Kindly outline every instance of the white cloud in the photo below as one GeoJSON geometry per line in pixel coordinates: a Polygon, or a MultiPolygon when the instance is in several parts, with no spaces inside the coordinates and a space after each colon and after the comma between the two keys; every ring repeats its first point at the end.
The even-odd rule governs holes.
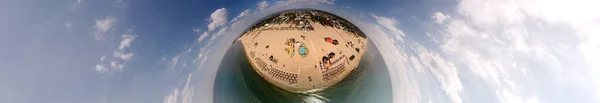
{"type": "Polygon", "coordinates": [[[187,50],[183,53],[187,53],[191,52],[192,49],[191,48],[187,48],[189,49],[187,50]]]}
{"type": "Polygon", "coordinates": [[[222,35],[225,35],[223,34],[227,33],[228,27],[224,27],[222,28],[217,32],[211,36],[211,42],[214,41],[214,40],[222,35]]]}
{"type": "Polygon", "coordinates": [[[413,67],[421,67],[421,69],[425,69],[432,73],[433,75],[442,86],[442,88],[444,91],[450,98],[454,103],[462,103],[462,99],[460,96],[460,92],[462,92],[463,88],[462,82],[458,77],[458,73],[456,68],[452,63],[448,62],[437,53],[430,51],[419,45],[418,45],[414,48],[411,49],[415,50],[418,54],[418,61],[410,61],[413,62],[413,67]]]}
{"type": "Polygon", "coordinates": [[[103,55],[100,59],[101,61],[105,61],[106,60],[106,56],[103,55]]]}
{"type": "Polygon", "coordinates": [[[182,103],[190,103],[192,102],[192,98],[194,94],[194,88],[191,83],[192,75],[193,74],[189,74],[185,85],[184,86],[181,92],[182,94],[181,93],[182,99],[182,103]]]}
{"type": "Polygon", "coordinates": [[[437,52],[429,50],[419,44],[413,43],[405,43],[403,38],[390,38],[390,36],[398,36],[397,33],[402,33],[401,29],[395,27],[395,20],[389,18],[372,15],[372,17],[378,21],[376,24],[372,24],[364,25],[367,27],[363,31],[368,34],[373,34],[368,36],[377,47],[381,53],[385,55],[384,59],[390,73],[392,84],[395,87],[393,91],[394,95],[394,102],[419,103],[423,98],[421,93],[435,88],[427,88],[418,82],[428,78],[418,78],[418,75],[422,75],[430,77],[436,80],[431,80],[429,81],[439,82],[434,84],[440,84],[440,87],[452,102],[458,103],[462,102],[461,94],[464,88],[462,82],[458,76],[459,75],[457,69],[452,62],[448,61],[437,52]],[[407,53],[407,50],[415,52],[417,54],[407,53]],[[430,72],[433,76],[428,75],[430,72]],[[399,42],[403,44],[398,44],[399,42]]]}
{"type": "Polygon", "coordinates": [[[395,39],[403,42],[404,41],[403,38],[405,36],[404,32],[400,30],[400,29],[396,27],[398,23],[395,19],[381,16],[377,16],[373,14],[372,15],[372,16],[376,21],[379,24],[386,28],[386,29],[391,31],[393,36],[395,37],[395,39]]]}
{"type": "Polygon", "coordinates": [[[446,15],[440,12],[435,12],[433,16],[431,16],[434,20],[435,23],[441,24],[446,20],[452,18],[448,15],[446,15]]]}
{"type": "Polygon", "coordinates": [[[132,35],[131,32],[132,31],[128,31],[126,34],[122,35],[122,41],[121,41],[119,46],[119,50],[124,50],[124,49],[129,47],[133,41],[137,36],[136,35],[132,35]]]}
{"type": "MultiPolygon", "coordinates": [[[[404,50],[406,49],[396,46],[396,40],[389,37],[391,35],[386,35],[385,28],[380,25],[376,24],[370,24],[370,22],[362,22],[358,21],[354,23],[358,26],[368,35],[370,41],[371,40],[380,52],[385,55],[383,58],[387,68],[389,68],[388,71],[389,71],[392,84],[395,88],[392,88],[394,102],[414,103],[418,103],[421,97],[419,87],[420,87],[416,79],[413,75],[417,74],[410,66],[407,58],[409,58],[404,50]]],[[[377,16],[371,16],[374,17],[379,17],[377,16]]]]}
{"type": "Polygon", "coordinates": [[[228,17],[229,13],[228,13],[227,9],[223,8],[219,8],[221,9],[218,9],[211,14],[209,19],[208,30],[209,32],[212,31],[218,27],[223,25],[228,22],[228,17]]]}
{"type": "Polygon", "coordinates": [[[197,58],[193,60],[194,61],[192,62],[197,64],[197,69],[198,71],[204,66],[204,62],[205,63],[208,56],[209,55],[205,55],[211,51],[205,48],[207,47],[202,47],[204,48],[200,48],[197,58]]]}
{"type": "MultiPolygon", "coordinates": [[[[214,30],[224,25],[228,22],[227,17],[229,14],[226,8],[220,8],[212,13],[209,19],[209,24],[207,25],[208,29],[209,30],[204,32],[199,36],[198,41],[199,43],[203,41],[205,38],[209,36],[209,32],[210,33],[214,30]]],[[[215,39],[221,35],[224,34],[228,27],[222,27],[221,29],[212,35],[211,36],[211,40],[209,43],[209,44],[215,39]]],[[[200,30],[196,28],[192,30],[195,32],[199,34],[200,30]]]]}
{"type": "Polygon", "coordinates": [[[582,36],[584,39],[583,40],[578,47],[580,52],[584,55],[585,58],[587,63],[590,64],[591,69],[589,75],[593,76],[590,78],[597,78],[592,81],[594,84],[596,89],[595,93],[600,93],[600,79],[596,79],[600,77],[600,49],[600,30],[596,28],[600,28],[600,24],[597,24],[593,26],[588,26],[591,28],[585,28],[590,31],[587,33],[581,33],[583,34],[587,34],[586,36],[582,36]]]}
{"type": "Polygon", "coordinates": [[[125,53],[122,51],[117,51],[113,52],[113,57],[118,58],[122,60],[131,60],[131,58],[136,54],[129,52],[130,53],[125,53]]]}
{"type": "Polygon", "coordinates": [[[301,3],[306,3],[317,4],[321,4],[334,5],[334,1],[336,0],[280,0],[275,2],[273,8],[277,8],[290,5],[301,3]]]}
{"type": "MultiPolygon", "coordinates": [[[[587,14],[579,14],[575,11],[569,11],[572,15],[563,18],[583,18],[578,20],[555,19],[558,17],[545,17],[543,13],[535,12],[543,4],[538,4],[527,1],[506,1],[490,0],[486,1],[470,0],[460,0],[456,13],[452,16],[441,13],[433,13],[434,23],[444,26],[437,30],[427,32],[428,37],[442,46],[438,48],[428,49],[418,45],[412,45],[412,41],[395,45],[397,41],[403,40],[404,35],[368,35],[382,53],[386,55],[384,59],[389,68],[394,87],[402,87],[394,89],[394,102],[418,102],[422,99],[420,95],[422,87],[416,82],[413,71],[433,73],[432,81],[437,82],[452,102],[463,102],[465,95],[469,97],[474,96],[462,93],[463,89],[463,85],[477,85],[490,87],[492,95],[496,95],[496,99],[506,103],[521,102],[541,102],[535,91],[544,89],[534,88],[540,85],[531,85],[527,82],[543,83],[547,81],[554,81],[568,85],[586,85],[595,84],[595,88],[599,88],[599,80],[591,79],[600,77],[595,75],[599,73],[597,69],[591,69],[596,73],[578,72],[572,68],[581,67],[564,63],[563,58],[572,58],[576,60],[589,57],[588,64],[595,65],[597,53],[592,54],[593,51],[600,51],[600,44],[596,38],[599,30],[590,28],[598,27],[600,16],[594,16],[598,19],[589,19],[591,14],[599,14],[586,9],[577,9],[581,11],[587,11],[587,14]],[[458,76],[460,70],[469,73],[459,75],[472,75],[486,82],[478,84],[471,81],[466,84],[458,76]],[[390,40],[387,36],[400,36],[400,40],[390,40]],[[406,49],[415,51],[417,56],[404,52],[406,49]],[[576,56],[578,47],[584,56],[580,57],[576,56]],[[581,80],[586,81],[593,81],[596,83],[582,82],[568,82],[581,80]],[[538,75],[527,74],[527,72],[534,72],[538,75]],[[578,74],[591,75],[591,77],[582,76],[578,74]],[[541,69],[541,72],[535,72],[536,69],[541,69]],[[571,40],[585,40],[583,41],[569,41],[571,40]]],[[[378,25],[369,25],[363,30],[368,34],[403,34],[395,19],[373,15],[378,25]]],[[[556,92],[574,92],[565,90],[563,86],[546,86],[556,92]]]]}
{"type": "Polygon", "coordinates": [[[112,60],[110,63],[111,68],[114,68],[120,71],[122,71],[122,69],[123,69],[125,64],[120,63],[115,60],[112,60]]]}
{"type": "Polygon", "coordinates": [[[106,72],[107,70],[108,72],[109,67],[108,69],[105,65],[101,64],[97,64],[95,67],[95,71],[102,73],[106,72]]]}
{"type": "Polygon", "coordinates": [[[105,36],[105,33],[115,25],[116,21],[116,19],[115,18],[111,16],[107,16],[107,17],[101,19],[97,19],[95,20],[95,24],[94,28],[95,30],[94,35],[96,39],[96,40],[100,41],[104,40],[105,36]]]}
{"type": "Polygon", "coordinates": [[[71,23],[67,22],[65,23],[65,27],[67,30],[71,30],[72,27],[71,23]]]}
{"type": "Polygon", "coordinates": [[[193,30],[196,34],[200,34],[198,38],[197,42],[200,43],[207,37],[209,36],[209,32],[205,31],[201,33],[201,30],[198,28],[193,28],[193,30]]]}
{"type": "Polygon", "coordinates": [[[201,58],[197,60],[199,60],[199,62],[197,66],[198,68],[197,69],[198,71],[203,67],[205,62],[206,62],[207,56],[203,55],[199,55],[198,58],[201,58]]]}
{"type": "Polygon", "coordinates": [[[263,2],[259,2],[257,5],[260,11],[262,11],[270,5],[266,2],[268,1],[261,1],[263,2]]]}
{"type": "Polygon", "coordinates": [[[131,60],[135,54],[131,52],[126,52],[126,50],[130,47],[132,43],[138,36],[133,34],[133,33],[132,29],[129,29],[126,33],[121,36],[121,40],[119,45],[117,49],[112,52],[112,57],[110,61],[106,60],[109,58],[104,55],[100,58],[100,63],[96,65],[96,71],[100,73],[119,72],[121,72],[124,67],[126,66],[126,62],[131,61],[131,60]],[[107,65],[104,64],[109,64],[107,65]]]}
{"type": "Polygon", "coordinates": [[[208,49],[207,51],[205,47],[202,48],[200,48],[197,58],[192,61],[194,62],[192,63],[201,62],[203,61],[199,61],[204,57],[206,56],[204,54],[207,52],[208,52],[208,49]]]}
{"type": "Polygon", "coordinates": [[[177,102],[180,92],[179,94],[179,90],[177,88],[172,92],[170,93],[172,94],[165,96],[165,98],[163,99],[163,103],[179,103],[177,102]]]}
{"type": "MultiPolygon", "coordinates": [[[[501,98],[509,96],[507,94],[514,95],[512,97],[528,97],[523,94],[514,94],[522,91],[507,91],[510,90],[518,90],[516,86],[509,86],[504,81],[512,81],[520,78],[511,78],[511,75],[522,75],[521,70],[517,67],[511,67],[512,63],[516,62],[516,56],[522,56],[513,51],[519,49],[518,46],[520,41],[525,40],[519,35],[523,34],[511,34],[517,32],[508,32],[510,34],[489,32],[492,28],[484,28],[489,30],[479,30],[476,28],[485,27],[481,25],[471,26],[469,23],[459,19],[452,19],[446,26],[446,34],[443,34],[441,49],[445,53],[456,59],[455,63],[466,66],[466,68],[477,76],[485,81],[487,85],[493,86],[497,94],[504,94],[504,96],[499,96],[498,99],[517,99],[515,98],[501,98]],[[517,38],[515,39],[504,39],[506,38],[517,38]],[[502,78],[506,79],[508,80],[503,80],[502,78]],[[515,40],[520,38],[520,40],[515,40]]],[[[524,44],[525,49],[534,48],[542,48],[538,46],[524,44]]],[[[500,100],[503,101],[513,101],[511,100],[500,100]]],[[[514,30],[505,30],[508,31],[516,31],[514,30]]]]}
{"type": "Polygon", "coordinates": [[[135,39],[136,37],[137,39],[137,35],[133,35],[132,32],[132,30],[130,29],[123,35],[122,35],[121,39],[122,39],[118,48],[119,49],[112,53],[115,58],[119,58],[123,60],[129,60],[133,57],[134,53],[128,52],[130,53],[125,53],[125,49],[128,48],[135,39]]]}
{"type": "Polygon", "coordinates": [[[122,72],[123,67],[124,69],[125,64],[119,63],[119,62],[115,60],[112,60],[106,64],[102,63],[96,64],[95,69],[95,71],[102,74],[107,73],[118,72],[122,72]]]}
{"type": "Polygon", "coordinates": [[[192,28],[193,32],[199,33],[200,32],[200,28],[192,28]]]}
{"type": "Polygon", "coordinates": [[[165,56],[164,54],[161,58],[161,60],[166,60],[167,58],[166,54],[165,56]]]}
{"type": "MultiPolygon", "coordinates": [[[[553,89],[549,91],[562,92],[572,92],[559,85],[576,85],[580,86],[595,85],[595,89],[599,89],[600,85],[593,73],[583,72],[574,69],[583,65],[574,64],[560,59],[570,59],[580,63],[589,60],[590,67],[596,68],[597,53],[589,54],[594,51],[600,51],[597,36],[600,32],[596,29],[590,29],[600,27],[600,13],[594,11],[600,7],[591,5],[599,1],[584,1],[580,0],[572,1],[540,0],[533,1],[529,0],[515,1],[493,0],[460,0],[456,11],[458,15],[450,17],[441,13],[432,15],[436,23],[444,26],[441,34],[440,47],[444,54],[450,57],[448,61],[452,61],[457,65],[462,65],[475,76],[484,80],[485,85],[489,85],[497,97],[502,102],[538,102],[537,90],[527,87],[535,87],[526,82],[545,83],[543,82],[557,82],[558,85],[544,87],[553,89]],[[573,52],[573,49],[579,49],[582,56],[580,57],[578,52],[573,52]],[[595,81],[594,83],[584,82],[575,82],[582,80],[587,81],[595,81]],[[528,74],[528,71],[536,72],[537,75],[528,74]],[[543,77],[543,81],[536,80],[543,77]],[[589,57],[593,59],[583,59],[589,57]]],[[[575,99],[565,97],[557,98],[549,97],[555,99],[575,99]]]]}
{"type": "Polygon", "coordinates": [[[313,0],[320,3],[322,3],[332,5],[333,5],[335,0],[313,0]]]}
{"type": "Polygon", "coordinates": [[[234,28],[240,24],[244,23],[246,21],[241,20],[236,22],[235,21],[232,25],[231,23],[231,28],[234,28]]]}
{"type": "Polygon", "coordinates": [[[194,88],[191,83],[192,75],[193,74],[189,74],[187,80],[186,78],[186,83],[183,88],[179,89],[180,88],[175,88],[170,94],[164,97],[163,102],[164,103],[190,103],[192,102],[192,98],[194,94],[194,88]]]}
{"type": "Polygon", "coordinates": [[[176,55],[178,56],[173,57],[169,63],[168,64],[168,68],[170,69],[174,69],[174,68],[179,62],[180,55],[176,55]]]}
{"type": "Polygon", "coordinates": [[[245,10],[238,15],[238,16],[231,20],[231,22],[237,21],[238,19],[246,15],[250,12],[250,9],[247,9],[245,10]]]}
{"type": "Polygon", "coordinates": [[[208,32],[204,32],[199,36],[198,40],[198,44],[199,43],[203,40],[208,36],[208,32]]]}

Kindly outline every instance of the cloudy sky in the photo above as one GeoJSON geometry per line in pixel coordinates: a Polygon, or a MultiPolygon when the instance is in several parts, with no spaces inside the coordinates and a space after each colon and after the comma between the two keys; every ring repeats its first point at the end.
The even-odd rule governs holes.
{"type": "Polygon", "coordinates": [[[328,11],[348,19],[363,30],[383,55],[392,78],[394,101],[414,103],[424,102],[487,103],[600,103],[600,26],[600,1],[596,0],[367,0],[257,0],[220,0],[216,1],[194,0],[1,0],[0,5],[0,78],[0,102],[5,103],[178,103],[211,102],[213,85],[217,67],[227,48],[244,29],[265,15],[282,10],[298,8],[310,8],[328,11]]]}

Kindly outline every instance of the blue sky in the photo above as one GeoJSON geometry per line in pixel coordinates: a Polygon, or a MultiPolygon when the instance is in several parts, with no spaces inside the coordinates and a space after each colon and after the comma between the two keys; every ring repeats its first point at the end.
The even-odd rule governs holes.
{"type": "Polygon", "coordinates": [[[15,103],[172,103],[211,102],[214,79],[219,62],[230,44],[244,29],[263,16],[282,10],[298,8],[314,8],[334,13],[348,19],[364,31],[382,53],[392,79],[394,102],[452,102],[519,103],[556,102],[595,103],[600,102],[600,41],[600,14],[597,0],[517,0],[513,1],[495,0],[356,0],[220,0],[216,1],[198,0],[152,0],[148,1],[130,0],[62,0],[56,1],[34,0],[0,0],[0,76],[0,102],[15,103]]]}

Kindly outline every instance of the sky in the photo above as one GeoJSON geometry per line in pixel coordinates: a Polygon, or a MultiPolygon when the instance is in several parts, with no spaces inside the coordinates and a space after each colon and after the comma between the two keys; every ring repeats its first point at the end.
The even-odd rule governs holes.
{"type": "Polygon", "coordinates": [[[0,78],[0,102],[6,103],[181,103],[212,102],[212,92],[216,69],[229,45],[249,26],[264,16],[282,10],[302,8],[318,9],[333,13],[349,20],[360,28],[375,45],[383,56],[392,80],[394,102],[409,103],[579,103],[600,103],[600,28],[600,9],[598,0],[368,0],[215,0],[60,0],[1,0],[0,5],[0,78]]]}

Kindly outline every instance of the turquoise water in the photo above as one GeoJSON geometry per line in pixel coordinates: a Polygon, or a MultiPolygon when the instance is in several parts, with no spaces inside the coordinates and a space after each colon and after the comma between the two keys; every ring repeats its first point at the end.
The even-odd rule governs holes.
{"type": "Polygon", "coordinates": [[[367,52],[363,56],[358,68],[354,70],[343,80],[337,84],[323,91],[310,94],[292,93],[279,88],[271,84],[258,75],[252,68],[243,51],[242,43],[235,42],[227,51],[219,67],[215,82],[213,97],[215,103],[316,103],[320,102],[333,103],[392,103],[392,91],[390,77],[380,53],[372,43],[368,44],[367,52]]]}

